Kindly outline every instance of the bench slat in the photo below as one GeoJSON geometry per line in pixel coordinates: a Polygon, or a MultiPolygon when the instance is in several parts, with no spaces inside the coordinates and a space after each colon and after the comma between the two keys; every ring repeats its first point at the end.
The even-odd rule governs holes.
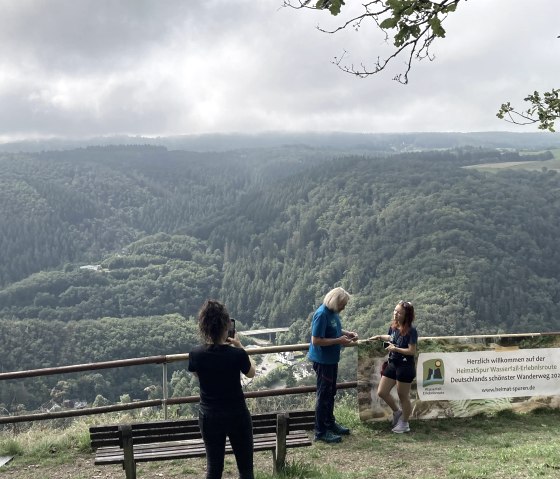
{"type": "MultiPolygon", "coordinates": [[[[159,444],[134,445],[134,455],[136,462],[145,462],[168,459],[174,459],[194,457],[202,457],[206,455],[204,444],[202,440],[198,441],[159,444]]],[[[95,460],[95,464],[99,465],[104,464],[120,464],[123,460],[123,453],[121,448],[100,448],[97,452],[95,460]]],[[[254,437],[254,450],[259,451],[274,450],[276,446],[276,434],[266,434],[254,437]]],[[[289,434],[286,439],[287,447],[303,447],[311,445],[312,443],[307,434],[303,431],[289,434]]],[[[230,454],[233,452],[228,440],[226,443],[226,454],[230,454]]]]}
{"type": "MultiPolygon", "coordinates": [[[[181,428],[198,427],[198,419],[182,419],[176,420],[151,421],[146,423],[131,423],[132,430],[149,430],[153,429],[160,430],[168,428],[181,428]]],[[[254,424],[267,423],[275,423],[276,419],[278,413],[265,413],[253,414],[251,417],[254,424]]],[[[92,426],[89,428],[90,434],[118,432],[119,424],[112,425],[92,426]]],[[[308,410],[296,410],[288,412],[291,421],[300,418],[314,419],[315,415],[314,411],[308,410]]]]}

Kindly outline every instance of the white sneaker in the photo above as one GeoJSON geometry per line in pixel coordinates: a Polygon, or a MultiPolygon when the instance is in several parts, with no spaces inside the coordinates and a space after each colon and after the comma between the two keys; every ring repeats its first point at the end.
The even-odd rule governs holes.
{"type": "Polygon", "coordinates": [[[397,424],[399,420],[402,415],[402,410],[399,409],[399,410],[393,412],[392,427],[395,427],[397,424]]]}
{"type": "Polygon", "coordinates": [[[393,427],[392,432],[397,433],[405,433],[410,431],[409,423],[401,420],[400,418],[395,427],[393,427]]]}

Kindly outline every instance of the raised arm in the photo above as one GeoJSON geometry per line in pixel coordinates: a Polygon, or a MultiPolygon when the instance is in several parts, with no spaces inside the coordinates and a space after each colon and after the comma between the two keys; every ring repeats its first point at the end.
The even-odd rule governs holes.
{"type": "MultiPolygon", "coordinates": [[[[244,348],[238,337],[236,332],[235,337],[232,338],[230,337],[227,338],[227,342],[233,346],[241,349],[245,349],[244,348]]],[[[256,373],[256,369],[255,364],[252,358],[249,355],[250,366],[251,364],[249,371],[246,373],[243,374],[248,378],[252,378],[254,377],[256,373]]]]}
{"type": "Polygon", "coordinates": [[[337,344],[344,346],[355,342],[344,334],[337,338],[324,338],[320,337],[312,336],[311,340],[313,345],[318,346],[329,346],[337,344]]]}

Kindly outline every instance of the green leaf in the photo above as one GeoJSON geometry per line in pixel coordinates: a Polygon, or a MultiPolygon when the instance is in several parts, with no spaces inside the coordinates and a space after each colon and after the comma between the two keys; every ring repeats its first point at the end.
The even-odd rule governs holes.
{"type": "Polygon", "coordinates": [[[391,29],[396,27],[398,22],[398,17],[391,17],[384,20],[380,23],[380,28],[385,29],[391,29]]]}
{"type": "Polygon", "coordinates": [[[401,24],[398,33],[395,35],[394,40],[394,44],[397,48],[401,46],[410,38],[411,34],[411,29],[405,24],[401,24]]]}
{"type": "Polygon", "coordinates": [[[315,5],[315,8],[320,9],[328,9],[333,16],[335,16],[339,14],[341,10],[341,6],[345,4],[344,0],[318,0],[315,5]]]}
{"type": "Polygon", "coordinates": [[[438,17],[434,17],[429,20],[429,24],[433,32],[437,37],[441,37],[441,38],[445,37],[445,30],[444,30],[438,17]]]}
{"type": "Polygon", "coordinates": [[[342,0],[333,0],[333,1],[329,9],[329,10],[333,16],[339,15],[342,5],[344,5],[344,1],[342,0]]]}
{"type": "Polygon", "coordinates": [[[386,5],[388,7],[393,11],[402,9],[401,0],[387,0],[386,5]]]}

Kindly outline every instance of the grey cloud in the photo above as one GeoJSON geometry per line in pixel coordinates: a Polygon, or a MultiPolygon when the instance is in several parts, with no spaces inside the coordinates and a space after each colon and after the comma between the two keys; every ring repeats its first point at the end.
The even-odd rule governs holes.
{"type": "Polygon", "coordinates": [[[41,65],[46,69],[52,68],[62,70],[76,68],[87,70],[106,67],[123,61],[129,64],[141,57],[145,50],[163,45],[173,34],[181,19],[188,19],[187,13],[195,15],[197,2],[174,1],[128,0],[117,1],[103,0],[52,0],[15,2],[5,0],[0,3],[3,8],[2,27],[0,31],[0,50],[3,55],[17,55],[41,65]]]}
{"type": "Polygon", "coordinates": [[[330,61],[347,49],[349,62],[369,61],[384,51],[383,38],[375,31],[365,27],[357,33],[350,30],[333,36],[316,31],[316,24],[333,25],[340,20],[322,12],[301,12],[280,8],[282,0],[0,0],[0,135],[50,135],[167,134],[269,130],[432,131],[439,129],[459,131],[513,129],[494,117],[500,101],[521,99],[533,88],[548,89],[558,85],[560,40],[556,39],[556,0],[467,2],[447,21],[447,38],[434,42],[435,61],[415,63],[407,86],[398,85],[390,79],[403,64],[399,59],[387,73],[362,80],[340,72],[330,61]]]}

